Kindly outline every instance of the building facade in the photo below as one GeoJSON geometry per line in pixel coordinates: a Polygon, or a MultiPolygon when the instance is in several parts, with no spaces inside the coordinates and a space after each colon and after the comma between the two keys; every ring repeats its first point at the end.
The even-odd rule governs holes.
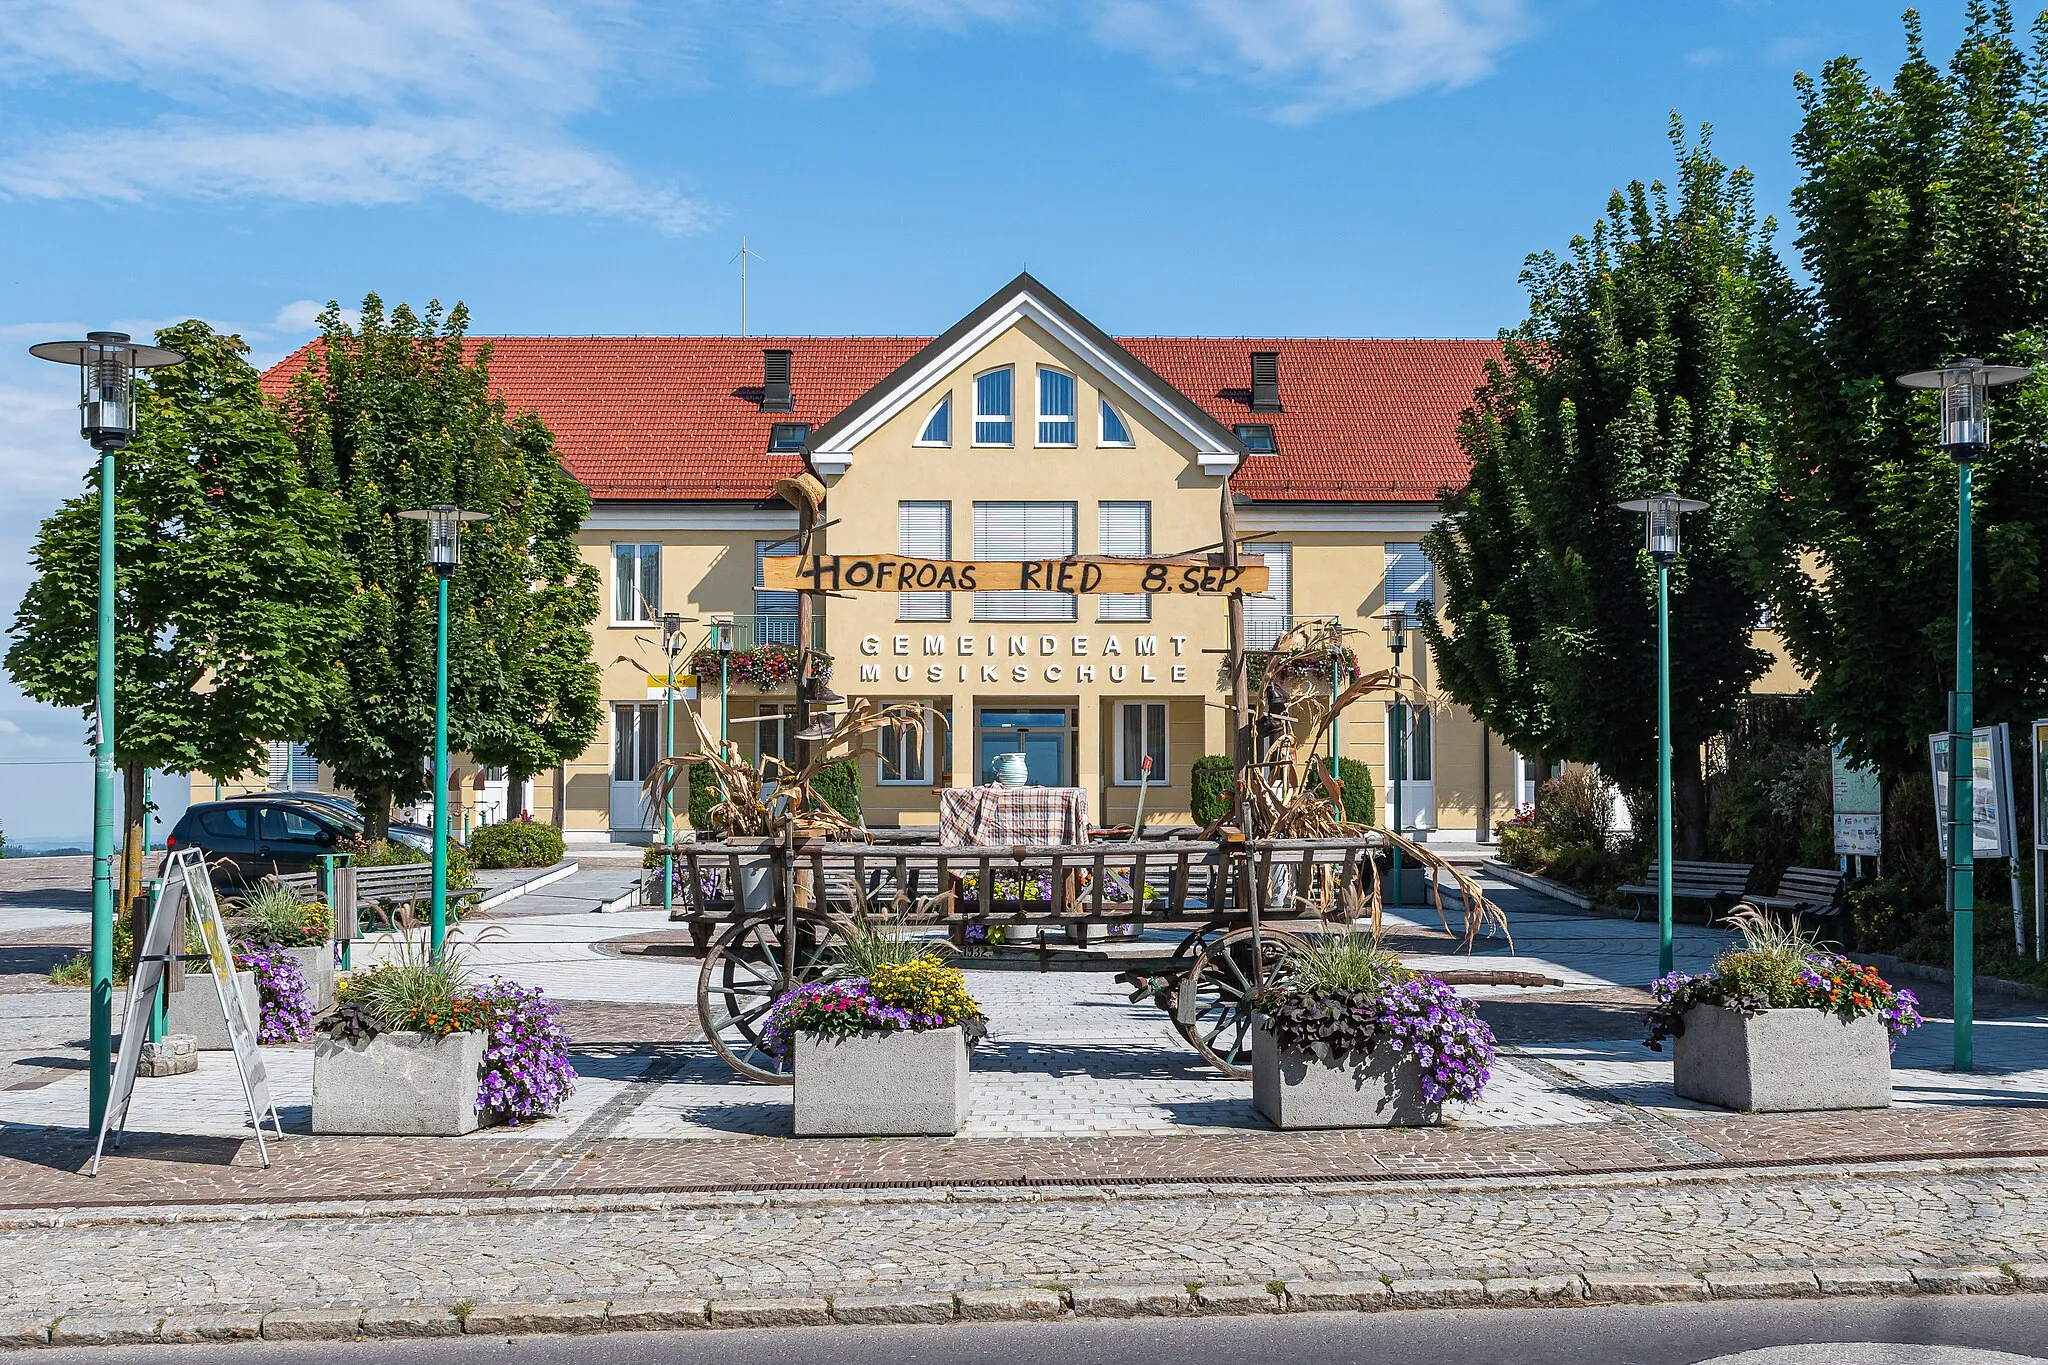
{"type": "MultiPolygon", "coordinates": [[[[1270,572],[1268,590],[1247,600],[1248,646],[1262,648],[1294,622],[1322,617],[1345,625],[1362,669],[1392,664],[1382,613],[1435,596],[1431,567],[1419,548],[1441,488],[1466,476],[1455,426],[1498,348],[1495,341],[1111,337],[1029,275],[1021,275],[937,337],[493,338],[492,381],[512,409],[534,409],[555,434],[564,463],[594,498],[581,549],[603,578],[604,608],[592,631],[607,703],[602,733],[584,754],[499,800],[506,813],[559,822],[571,841],[646,841],[658,831],[639,784],[671,742],[654,674],[666,676],[662,614],[686,616],[682,669],[726,619],[738,651],[796,642],[796,595],[763,586],[763,557],[794,552],[796,511],[773,495],[775,480],[811,471],[826,487],[819,551],[977,560],[1181,553],[1218,547],[1223,497],[1270,572]]],[[[1034,783],[1085,788],[1098,823],[1127,823],[1136,813],[1146,757],[1145,821],[1188,822],[1195,758],[1227,752],[1226,599],[1210,596],[929,591],[825,598],[816,629],[840,693],[921,704],[932,720],[918,733],[885,736],[885,754],[861,758],[861,807],[871,826],[934,823],[940,788],[985,782],[994,754],[1021,749],[1034,783]]],[[[1338,747],[1376,774],[1380,811],[1399,780],[1405,826],[1468,840],[1532,797],[1538,773],[1459,707],[1416,709],[1398,775],[1389,770],[1390,709],[1377,703],[1345,714],[1338,747]]],[[[695,723],[758,754],[794,755],[794,690],[705,668],[673,731],[677,752],[697,747],[695,723]]],[[[1404,662],[1426,692],[1434,674],[1418,633],[1404,662]]],[[[486,790],[488,774],[460,772],[457,801],[486,790]]]]}

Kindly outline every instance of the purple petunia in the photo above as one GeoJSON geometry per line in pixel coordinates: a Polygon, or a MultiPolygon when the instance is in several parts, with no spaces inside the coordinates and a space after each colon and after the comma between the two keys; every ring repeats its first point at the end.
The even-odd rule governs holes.
{"type": "Polygon", "coordinates": [[[537,987],[526,987],[496,977],[475,997],[491,1006],[492,1019],[486,1039],[476,1111],[501,1113],[513,1127],[522,1119],[556,1113],[575,1087],[576,1074],[568,1056],[569,1039],[560,1019],[560,1009],[537,987]]]}
{"type": "Polygon", "coordinates": [[[286,948],[278,944],[243,945],[235,955],[237,969],[253,971],[257,983],[260,1013],[258,1041],[263,1044],[287,1044],[310,1037],[313,1025],[312,994],[298,963],[286,948]]]}

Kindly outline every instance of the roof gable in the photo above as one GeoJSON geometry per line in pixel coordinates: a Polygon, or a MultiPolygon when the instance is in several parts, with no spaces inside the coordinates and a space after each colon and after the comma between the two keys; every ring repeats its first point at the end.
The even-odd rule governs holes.
{"type": "Polygon", "coordinates": [[[1032,322],[1088,364],[1193,447],[1204,474],[1227,475],[1237,468],[1243,447],[1232,432],[1201,406],[1027,273],[1021,273],[948,330],[915,353],[811,435],[805,451],[813,468],[822,475],[844,474],[859,443],[964,366],[992,342],[1026,320],[1032,322]]]}

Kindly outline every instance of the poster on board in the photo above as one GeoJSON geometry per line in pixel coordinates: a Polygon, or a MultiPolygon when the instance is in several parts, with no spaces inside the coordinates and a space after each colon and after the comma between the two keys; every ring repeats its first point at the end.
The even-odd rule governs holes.
{"type": "Polygon", "coordinates": [[[2035,807],[2033,827],[2036,850],[2048,851],[2048,718],[2032,723],[2032,752],[2033,792],[2035,807]]]}
{"type": "Polygon", "coordinates": [[[1882,832],[1882,799],[1878,772],[1848,759],[1843,745],[1836,743],[1832,751],[1832,797],[1835,853],[1839,855],[1876,857],[1881,854],[1882,832]]]}
{"type": "MultiPolygon", "coordinates": [[[[2012,799],[2010,757],[2005,725],[1977,728],[1973,733],[1972,753],[1973,855],[1976,859],[1997,859],[2013,856],[2006,813],[2012,799]]],[[[1941,858],[1948,859],[1949,823],[1949,735],[1944,731],[1928,736],[1941,858]]]]}

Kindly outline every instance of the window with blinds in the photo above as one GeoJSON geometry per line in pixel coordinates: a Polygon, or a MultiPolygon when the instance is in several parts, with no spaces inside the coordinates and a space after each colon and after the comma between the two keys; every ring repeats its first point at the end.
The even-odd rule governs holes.
{"type": "MultiPolygon", "coordinates": [[[[900,501],[899,506],[899,553],[919,558],[948,559],[951,552],[950,501],[900,501]]],[[[944,621],[950,619],[951,594],[947,592],[908,592],[899,594],[898,619],[904,621],[944,621]]]]}
{"type": "Polygon", "coordinates": [[[1260,541],[1246,550],[1247,559],[1254,554],[1262,559],[1268,571],[1269,584],[1266,592],[1245,595],[1246,648],[1267,650],[1291,626],[1291,545],[1260,541]]]}
{"type": "MultiPolygon", "coordinates": [[[[1151,552],[1150,521],[1150,502],[1103,502],[1098,505],[1098,550],[1103,555],[1144,556],[1151,552]]],[[[1097,596],[1097,620],[1107,622],[1141,622],[1151,620],[1151,598],[1147,593],[1103,594],[1097,596]]]]}
{"type": "Polygon", "coordinates": [[[612,547],[614,590],[613,621],[619,623],[652,622],[660,616],[660,544],[615,543],[612,547]]]}
{"type": "MultiPolygon", "coordinates": [[[[974,507],[974,558],[981,560],[1026,560],[1062,558],[1076,553],[1077,504],[1070,502],[975,502],[974,507]]],[[[983,591],[975,594],[974,618],[981,621],[1073,621],[1077,619],[1074,594],[1032,591],[983,591]]]]}
{"type": "Polygon", "coordinates": [[[972,442],[977,445],[1011,445],[1014,439],[1013,370],[1005,367],[979,374],[975,380],[975,417],[972,442]]]}
{"type": "Polygon", "coordinates": [[[1037,441],[1039,445],[1071,446],[1077,444],[1076,387],[1073,375],[1059,370],[1041,367],[1038,371],[1039,391],[1037,441]]]}
{"type": "Polygon", "coordinates": [[[754,644],[772,643],[793,645],[797,643],[797,613],[798,593],[791,591],[769,590],[763,587],[764,577],[763,560],[770,555],[785,556],[799,554],[799,541],[792,539],[776,541],[757,541],[754,583],[754,644]]]}
{"type": "Polygon", "coordinates": [[[273,741],[269,743],[268,764],[268,788],[277,791],[316,791],[320,782],[318,762],[303,742],[273,741]]]}
{"type": "Polygon", "coordinates": [[[1435,595],[1433,565],[1418,543],[1391,543],[1384,544],[1385,564],[1385,606],[1390,609],[1397,607],[1412,610],[1419,601],[1433,601],[1435,595]]]}

